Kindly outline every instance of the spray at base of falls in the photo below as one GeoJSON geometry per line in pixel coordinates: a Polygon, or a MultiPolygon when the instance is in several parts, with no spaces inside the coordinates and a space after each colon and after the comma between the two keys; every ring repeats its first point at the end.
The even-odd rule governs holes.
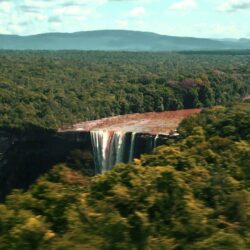
{"type": "Polygon", "coordinates": [[[95,164],[95,173],[102,173],[110,169],[118,163],[128,163],[133,161],[133,159],[143,153],[151,153],[156,146],[158,146],[159,135],[154,135],[132,132],[117,131],[101,130],[94,130],[90,132],[95,164]]]}

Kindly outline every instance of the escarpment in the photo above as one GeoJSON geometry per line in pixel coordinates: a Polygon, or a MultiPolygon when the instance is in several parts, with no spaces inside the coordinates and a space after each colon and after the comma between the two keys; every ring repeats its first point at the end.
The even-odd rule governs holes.
{"type": "Polygon", "coordinates": [[[36,127],[35,132],[29,130],[20,132],[4,131],[0,131],[0,200],[3,200],[6,195],[14,188],[19,188],[26,189],[40,176],[48,171],[54,165],[60,163],[66,163],[84,172],[89,175],[99,174],[111,169],[116,164],[122,162],[126,163],[133,162],[133,158],[139,158],[141,154],[150,153],[156,147],[166,143],[169,138],[179,135],[176,131],[179,123],[185,118],[196,113],[200,112],[200,108],[188,110],[170,111],[158,113],[135,114],[106,118],[98,120],[79,123],[69,128],[60,128],[57,132],[45,131],[36,127]]]}

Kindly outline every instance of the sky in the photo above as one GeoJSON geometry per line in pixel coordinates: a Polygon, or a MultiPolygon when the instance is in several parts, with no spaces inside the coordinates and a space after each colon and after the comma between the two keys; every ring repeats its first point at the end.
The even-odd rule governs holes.
{"type": "Polygon", "coordinates": [[[136,30],[153,32],[166,35],[217,38],[250,38],[250,0],[0,0],[0,34],[10,34],[27,35],[51,32],[71,32],[91,30],[112,29],[136,30]]]}

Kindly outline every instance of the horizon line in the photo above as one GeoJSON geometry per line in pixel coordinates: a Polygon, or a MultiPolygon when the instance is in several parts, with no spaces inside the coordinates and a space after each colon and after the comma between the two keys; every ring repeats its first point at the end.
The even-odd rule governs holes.
{"type": "Polygon", "coordinates": [[[190,36],[182,35],[184,36],[175,35],[163,34],[151,31],[136,30],[124,29],[97,29],[95,30],[82,30],[70,32],[63,32],[59,31],[47,32],[31,34],[26,35],[12,34],[0,33],[0,36],[10,36],[27,37],[43,35],[48,34],[73,34],[86,32],[90,32],[109,31],[118,31],[129,32],[148,33],[153,34],[161,36],[175,37],[182,38],[193,38],[200,39],[219,40],[233,40],[250,39],[250,37],[230,38],[220,38],[204,37],[190,36]]]}

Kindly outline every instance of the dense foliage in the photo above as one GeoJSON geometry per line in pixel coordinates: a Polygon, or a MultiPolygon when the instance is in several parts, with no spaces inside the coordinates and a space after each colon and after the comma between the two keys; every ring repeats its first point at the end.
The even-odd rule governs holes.
{"type": "Polygon", "coordinates": [[[0,205],[0,249],[6,250],[65,249],[105,249],[120,250],[135,249],[142,250],[146,249],[201,250],[246,250],[250,248],[250,173],[249,169],[250,157],[250,103],[246,102],[226,107],[216,107],[205,110],[200,114],[184,121],[180,127],[181,139],[173,144],[159,147],[150,155],[143,155],[140,160],[135,160],[134,164],[121,164],[105,174],[91,178],[84,177],[79,173],[63,165],[57,166],[50,172],[43,177],[26,192],[16,191],[9,195],[5,204],[0,205]]]}
{"type": "Polygon", "coordinates": [[[107,52],[82,52],[78,51],[60,52],[27,52],[0,51],[0,127],[16,127],[21,128],[30,124],[48,128],[55,128],[81,120],[88,120],[120,114],[140,112],[171,110],[186,108],[200,107],[226,103],[249,93],[250,67],[250,51],[219,52],[179,53],[145,53],[107,52]]]}

